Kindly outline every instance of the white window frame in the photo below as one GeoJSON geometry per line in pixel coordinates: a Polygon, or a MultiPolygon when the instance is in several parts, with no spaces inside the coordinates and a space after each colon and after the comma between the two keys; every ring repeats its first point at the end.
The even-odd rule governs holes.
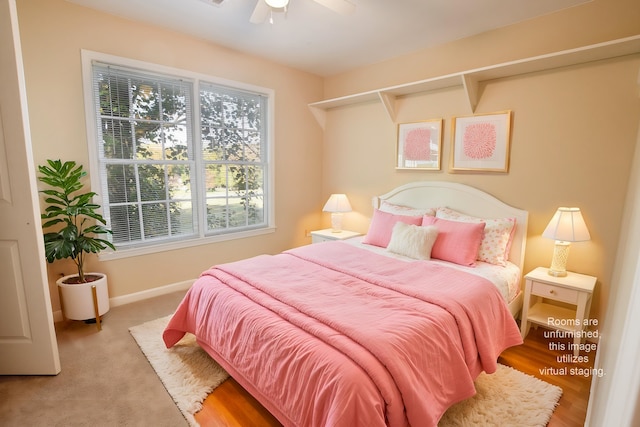
{"type": "MultiPolygon", "coordinates": [[[[83,49],[81,52],[85,113],[91,187],[97,194],[95,202],[102,205],[100,196],[101,186],[99,173],[91,173],[91,171],[99,171],[95,102],[93,95],[93,78],[92,65],[94,61],[101,62],[148,72],[184,78],[193,81],[193,100],[199,99],[199,81],[216,84],[236,89],[264,94],[267,98],[267,116],[266,120],[267,130],[267,169],[265,176],[266,226],[264,227],[205,236],[205,231],[203,214],[199,212],[199,236],[195,238],[158,243],[152,245],[120,249],[116,251],[106,250],[99,254],[99,260],[108,260],[124,258],[213,243],[267,234],[275,232],[275,158],[274,117],[275,91],[271,89],[190,71],[83,49]]],[[[192,129],[196,146],[201,146],[199,125],[200,121],[200,113],[199,108],[194,107],[192,129]]],[[[200,188],[202,178],[198,172],[198,187],[200,188]]]]}

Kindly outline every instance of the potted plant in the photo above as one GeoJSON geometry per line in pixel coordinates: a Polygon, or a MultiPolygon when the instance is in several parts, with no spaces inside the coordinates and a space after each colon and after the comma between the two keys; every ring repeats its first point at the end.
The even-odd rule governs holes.
{"type": "Polygon", "coordinates": [[[105,220],[97,211],[101,206],[91,202],[95,192],[81,192],[84,186],[81,180],[87,173],[73,161],[47,160],[47,165],[37,166],[40,173],[38,180],[52,188],[40,191],[46,195],[45,201],[48,205],[42,215],[46,259],[50,263],[57,259],[71,258],[77,267],[77,273],[65,276],[56,281],[60,291],[63,314],[66,318],[86,321],[94,319],[99,322],[99,317],[109,310],[109,301],[106,275],[102,273],[86,273],[84,269],[85,255],[89,253],[98,253],[108,247],[115,250],[114,244],[97,236],[113,233],[106,226],[105,220]]]}

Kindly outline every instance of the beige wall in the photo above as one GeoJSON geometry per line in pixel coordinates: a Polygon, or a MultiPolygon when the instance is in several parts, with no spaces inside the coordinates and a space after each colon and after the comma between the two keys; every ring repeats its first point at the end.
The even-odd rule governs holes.
{"type": "MultiPolygon", "coordinates": [[[[322,78],[235,52],[191,37],[122,19],[77,6],[62,0],[17,0],[35,163],[42,164],[49,158],[59,158],[77,161],[89,167],[81,75],[81,48],[192,71],[274,89],[275,100],[276,232],[257,237],[99,263],[94,256],[88,268],[108,273],[111,298],[195,278],[205,269],[214,264],[262,253],[273,253],[311,241],[303,231],[316,228],[320,223],[322,134],[305,105],[322,97],[322,78]]],[[[54,283],[58,275],[74,273],[68,262],[56,262],[49,267],[50,282],[54,283]]],[[[59,306],[57,292],[52,292],[54,311],[59,306]]]]}
{"type": "MultiPolygon", "coordinates": [[[[328,110],[324,140],[323,195],[338,191],[348,193],[355,211],[345,216],[345,227],[365,232],[372,212],[370,198],[404,183],[417,180],[440,180],[460,182],[480,188],[508,203],[530,212],[525,270],[549,265],[554,243],[540,236],[557,207],[569,205],[581,207],[592,237],[591,241],[572,245],[567,269],[599,277],[591,315],[602,321],[612,285],[611,278],[620,230],[620,223],[640,117],[638,78],[640,54],[627,57],[487,82],[481,86],[482,96],[475,113],[509,110],[513,111],[510,172],[506,174],[450,173],[449,168],[451,117],[471,114],[462,88],[404,97],[398,101],[396,124],[390,120],[381,103],[371,102],[328,110]],[[433,119],[444,118],[443,167],[439,172],[398,171],[394,170],[397,123],[433,119]]],[[[325,99],[394,85],[629,36],[640,34],[640,2],[623,0],[598,1],[526,22],[325,79],[325,99]]]]}

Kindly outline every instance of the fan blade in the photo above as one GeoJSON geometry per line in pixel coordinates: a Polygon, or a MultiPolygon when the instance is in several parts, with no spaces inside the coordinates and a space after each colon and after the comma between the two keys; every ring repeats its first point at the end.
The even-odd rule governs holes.
{"type": "Polygon", "coordinates": [[[314,0],[319,4],[340,14],[346,15],[351,14],[355,11],[356,5],[346,0],[314,0]]]}
{"type": "Polygon", "coordinates": [[[255,7],[253,12],[250,18],[250,22],[254,24],[259,24],[264,22],[268,18],[270,11],[271,13],[271,8],[266,4],[265,0],[258,0],[255,7]]]}

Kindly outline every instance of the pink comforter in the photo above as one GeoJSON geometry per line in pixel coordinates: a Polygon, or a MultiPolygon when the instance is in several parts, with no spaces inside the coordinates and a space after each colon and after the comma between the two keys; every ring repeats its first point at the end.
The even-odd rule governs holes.
{"type": "Polygon", "coordinates": [[[339,242],[329,242],[299,248],[273,256],[266,255],[214,267],[202,274],[185,296],[163,334],[166,347],[172,347],[187,331],[195,334],[200,345],[286,426],[435,426],[448,407],[475,394],[473,381],[481,371],[495,372],[497,357],[505,348],[522,343],[518,328],[498,290],[488,281],[477,276],[427,262],[403,262],[339,242]]]}

